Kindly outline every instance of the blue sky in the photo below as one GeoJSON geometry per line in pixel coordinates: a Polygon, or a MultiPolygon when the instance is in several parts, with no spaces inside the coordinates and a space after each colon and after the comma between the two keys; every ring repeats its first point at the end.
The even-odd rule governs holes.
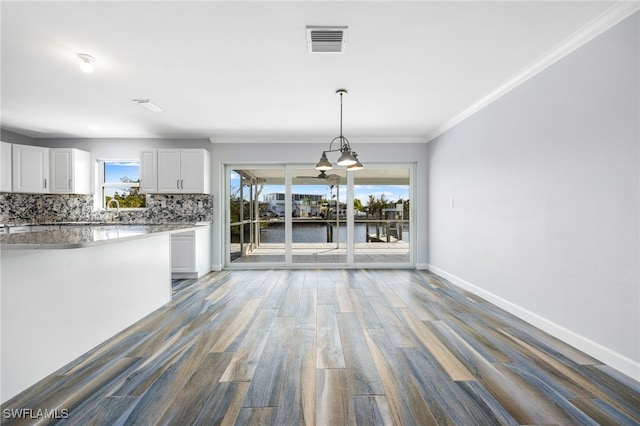
{"type": "MultiPolygon", "coordinates": [[[[371,194],[378,199],[383,194],[388,201],[396,201],[401,198],[405,200],[409,199],[409,185],[355,185],[355,191],[354,198],[360,199],[362,204],[366,205],[371,194]]],[[[323,195],[327,198],[336,193],[335,187],[332,194],[329,185],[294,185],[291,191],[295,194],[314,194],[323,195]]],[[[274,193],[284,193],[285,189],[284,185],[265,185],[261,194],[274,193]]],[[[239,177],[235,173],[231,175],[231,186],[236,189],[239,187],[239,177]]],[[[340,185],[340,201],[346,202],[346,185],[340,185]]]]}
{"type": "Polygon", "coordinates": [[[105,162],[105,181],[108,182],[116,183],[121,181],[120,178],[125,176],[135,181],[139,179],[139,163],[135,162],[105,162]]]}
{"type": "MultiPolygon", "coordinates": [[[[384,194],[385,198],[390,201],[396,201],[401,198],[405,200],[409,199],[409,189],[408,185],[354,185],[354,198],[360,199],[363,205],[367,204],[370,194],[377,198],[384,194]]],[[[303,194],[316,194],[325,195],[326,199],[336,194],[336,188],[331,193],[329,185],[294,185],[292,189],[292,193],[303,194]]],[[[263,193],[272,192],[284,192],[284,186],[269,186],[264,188],[263,193]],[[277,191],[271,189],[277,187],[277,191]]],[[[340,185],[340,201],[346,202],[346,185],[340,185]]]]}

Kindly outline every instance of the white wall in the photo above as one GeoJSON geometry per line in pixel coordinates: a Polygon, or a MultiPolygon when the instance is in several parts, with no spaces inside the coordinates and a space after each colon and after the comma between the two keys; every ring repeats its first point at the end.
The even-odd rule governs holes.
{"type": "MultiPolygon", "coordinates": [[[[301,164],[308,162],[312,167],[318,161],[322,152],[328,145],[329,139],[326,144],[306,143],[297,144],[285,143],[268,144],[264,143],[214,143],[212,149],[212,168],[213,182],[212,191],[214,195],[215,205],[213,233],[213,264],[220,268],[223,262],[222,233],[224,229],[224,220],[218,220],[224,217],[220,201],[224,182],[223,177],[224,165],[232,163],[301,164]]],[[[400,143],[396,144],[362,143],[351,141],[351,145],[357,152],[359,158],[366,168],[367,164],[384,163],[416,163],[417,175],[417,194],[424,194],[426,190],[427,173],[426,169],[427,145],[422,143],[400,143]]],[[[426,265],[427,259],[427,214],[426,197],[419,196],[414,209],[417,213],[416,218],[416,226],[418,246],[416,250],[416,264],[426,265]]]]}
{"type": "Polygon", "coordinates": [[[636,13],[436,139],[429,144],[429,262],[431,269],[476,292],[632,376],[640,380],[640,315],[639,184],[640,96],[639,17],[636,13]]]}

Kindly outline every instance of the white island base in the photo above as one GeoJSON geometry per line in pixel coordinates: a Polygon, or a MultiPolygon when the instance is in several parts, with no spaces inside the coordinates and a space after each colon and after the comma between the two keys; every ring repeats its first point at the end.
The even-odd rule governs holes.
{"type": "Polygon", "coordinates": [[[143,238],[120,241],[107,244],[68,249],[10,250],[5,246],[1,252],[0,274],[1,332],[1,400],[4,402],[165,304],[171,300],[171,274],[170,233],[148,235],[143,238]]]}

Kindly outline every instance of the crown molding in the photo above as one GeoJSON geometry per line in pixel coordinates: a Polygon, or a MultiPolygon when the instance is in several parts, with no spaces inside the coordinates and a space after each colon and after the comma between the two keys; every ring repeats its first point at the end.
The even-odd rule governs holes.
{"type": "Polygon", "coordinates": [[[640,1],[620,1],[592,20],[550,51],[544,55],[475,103],[447,122],[426,138],[427,143],[434,139],[512,90],[561,59],[639,10],[640,10],[640,1]]]}
{"type": "MultiPolygon", "coordinates": [[[[254,136],[208,137],[210,143],[215,144],[314,144],[327,144],[331,142],[332,137],[312,136],[292,136],[254,136]]],[[[354,136],[348,139],[353,144],[378,143],[393,144],[426,143],[426,137],[402,136],[354,136]]]]}

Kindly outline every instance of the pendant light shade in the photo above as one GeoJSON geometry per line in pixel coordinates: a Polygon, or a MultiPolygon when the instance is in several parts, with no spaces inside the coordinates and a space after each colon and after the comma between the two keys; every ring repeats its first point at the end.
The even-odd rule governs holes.
{"type": "Polygon", "coordinates": [[[345,166],[350,166],[355,164],[356,160],[349,149],[345,149],[340,157],[337,162],[338,165],[345,166]]]}
{"type": "Polygon", "coordinates": [[[346,89],[340,89],[335,92],[340,98],[340,135],[332,140],[328,150],[323,151],[320,160],[315,167],[316,170],[325,171],[330,170],[333,168],[326,155],[327,152],[340,152],[341,154],[337,162],[338,165],[343,166],[347,166],[348,171],[362,170],[363,166],[357,159],[356,153],[351,148],[347,138],[342,135],[342,120],[343,96],[347,94],[346,89]],[[337,141],[339,141],[339,147],[334,149],[333,144],[337,141]]]}
{"type": "Polygon", "coordinates": [[[326,151],[325,153],[324,150],[319,161],[316,165],[315,168],[316,170],[325,171],[330,170],[333,168],[326,155],[326,151]]]}
{"type": "Polygon", "coordinates": [[[356,152],[352,152],[352,154],[356,161],[355,163],[347,167],[347,171],[355,171],[363,169],[363,166],[357,158],[357,156],[356,152]]]}

